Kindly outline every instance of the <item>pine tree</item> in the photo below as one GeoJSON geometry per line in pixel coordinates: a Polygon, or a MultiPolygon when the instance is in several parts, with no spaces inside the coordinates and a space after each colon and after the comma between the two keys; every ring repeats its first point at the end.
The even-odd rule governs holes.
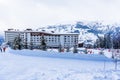
{"type": "Polygon", "coordinates": [[[66,52],[69,52],[70,51],[70,47],[68,45],[67,48],[66,52]]]}
{"type": "Polygon", "coordinates": [[[22,41],[19,35],[17,38],[16,36],[13,43],[14,47],[12,48],[21,50],[22,46],[21,41],[22,41]]]}
{"type": "Polygon", "coordinates": [[[61,43],[58,48],[58,51],[61,52],[62,52],[62,48],[61,43]]]}
{"type": "Polygon", "coordinates": [[[41,49],[45,51],[46,51],[47,48],[44,37],[42,34],[41,43],[41,49]]]}
{"type": "Polygon", "coordinates": [[[24,48],[27,49],[28,49],[27,39],[26,37],[24,44],[24,48]]]}
{"type": "Polygon", "coordinates": [[[33,44],[34,43],[30,42],[30,50],[34,49],[33,48],[33,44]]]}
{"type": "Polygon", "coordinates": [[[87,54],[88,52],[87,53],[87,48],[85,48],[84,53],[87,54]]]}
{"type": "Polygon", "coordinates": [[[78,45],[74,45],[73,53],[78,53],[77,46],[78,45]]]}
{"type": "Polygon", "coordinates": [[[105,48],[106,48],[110,49],[112,46],[111,37],[111,33],[107,33],[106,35],[105,33],[105,48]]]}
{"type": "Polygon", "coordinates": [[[95,47],[100,48],[105,48],[105,41],[106,41],[105,37],[99,36],[97,35],[98,38],[95,43],[95,47]]]}
{"type": "Polygon", "coordinates": [[[100,39],[97,39],[94,45],[95,48],[99,48],[100,45],[98,44],[100,43],[99,40],[100,39]]]}

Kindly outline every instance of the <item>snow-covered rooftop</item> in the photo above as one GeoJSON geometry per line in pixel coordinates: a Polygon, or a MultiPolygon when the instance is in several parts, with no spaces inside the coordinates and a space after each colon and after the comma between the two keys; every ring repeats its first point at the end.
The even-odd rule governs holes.
{"type": "Polygon", "coordinates": [[[79,35],[79,33],[73,33],[66,31],[62,30],[60,31],[56,30],[56,31],[49,29],[38,29],[40,30],[27,29],[22,31],[15,29],[9,29],[5,32],[39,32],[52,34],[64,34],[62,35],[67,34],[75,34],[79,35]]]}

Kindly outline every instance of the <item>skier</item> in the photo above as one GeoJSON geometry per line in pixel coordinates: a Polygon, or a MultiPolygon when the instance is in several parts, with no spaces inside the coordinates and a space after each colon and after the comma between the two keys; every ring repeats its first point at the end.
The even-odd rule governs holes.
{"type": "Polygon", "coordinates": [[[2,47],[0,45],[0,50],[2,53],[2,47]]]}
{"type": "Polygon", "coordinates": [[[5,46],[3,49],[4,53],[6,49],[6,48],[5,46]]]}

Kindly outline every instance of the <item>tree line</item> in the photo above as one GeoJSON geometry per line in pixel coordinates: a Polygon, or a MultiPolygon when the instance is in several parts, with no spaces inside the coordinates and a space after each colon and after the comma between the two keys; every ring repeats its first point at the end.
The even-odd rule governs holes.
{"type": "Polygon", "coordinates": [[[120,32],[113,33],[109,32],[105,34],[103,35],[105,36],[100,37],[99,35],[98,38],[95,43],[94,46],[94,48],[103,48],[110,49],[111,48],[116,49],[120,49],[120,32]]]}

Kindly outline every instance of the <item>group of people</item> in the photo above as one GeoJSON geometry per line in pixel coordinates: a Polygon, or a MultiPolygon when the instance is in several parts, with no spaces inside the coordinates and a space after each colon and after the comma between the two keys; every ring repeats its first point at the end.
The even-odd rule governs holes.
{"type": "Polygon", "coordinates": [[[7,47],[4,47],[0,46],[0,50],[1,52],[5,52],[6,48],[7,47]]]}

